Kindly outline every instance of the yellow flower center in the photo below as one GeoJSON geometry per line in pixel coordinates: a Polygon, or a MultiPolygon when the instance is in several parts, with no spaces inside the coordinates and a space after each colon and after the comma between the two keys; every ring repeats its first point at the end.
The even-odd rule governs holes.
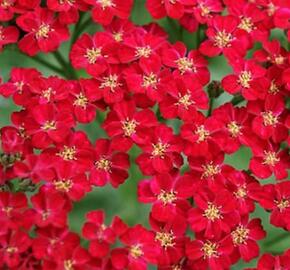
{"type": "Polygon", "coordinates": [[[208,204],[208,208],[204,211],[203,216],[207,218],[207,219],[211,221],[216,221],[214,220],[218,219],[222,218],[222,216],[219,209],[221,207],[218,207],[212,203],[210,201],[208,204]]]}
{"type": "Polygon", "coordinates": [[[75,263],[71,260],[65,260],[64,263],[64,270],[74,270],[73,264],[75,263]]]}
{"type": "Polygon", "coordinates": [[[241,128],[242,127],[238,125],[236,121],[231,121],[231,122],[227,124],[227,128],[230,133],[232,137],[238,137],[238,136],[241,132],[240,133],[241,128]]]}
{"type": "Polygon", "coordinates": [[[215,36],[214,39],[214,45],[220,48],[224,48],[229,47],[231,46],[230,42],[234,39],[233,38],[231,34],[226,32],[225,30],[221,31],[218,31],[215,36]]]}
{"type": "Polygon", "coordinates": [[[163,190],[161,190],[161,191],[157,198],[159,201],[163,202],[164,206],[165,205],[173,203],[176,199],[176,192],[172,190],[168,192],[167,192],[163,190]]]}
{"type": "Polygon", "coordinates": [[[168,233],[164,232],[157,232],[155,238],[155,240],[159,241],[161,246],[162,247],[166,250],[169,247],[173,247],[175,244],[175,237],[173,233],[173,232],[168,233]]]}
{"type": "Polygon", "coordinates": [[[52,120],[53,121],[46,121],[41,128],[46,131],[51,130],[56,130],[56,122],[52,120]]]}
{"type": "Polygon", "coordinates": [[[205,5],[203,3],[199,4],[199,5],[201,12],[201,16],[205,17],[205,16],[209,15],[210,11],[209,7],[205,5]]]}
{"type": "Polygon", "coordinates": [[[101,5],[102,9],[106,9],[108,7],[115,7],[115,2],[114,4],[112,0],[97,0],[97,2],[101,5]]]}
{"type": "Polygon", "coordinates": [[[136,244],[138,245],[135,245],[131,246],[129,250],[129,254],[135,259],[136,259],[143,255],[143,252],[140,246],[141,245],[136,244]]]}
{"type": "Polygon", "coordinates": [[[121,42],[123,39],[123,33],[124,32],[121,31],[113,33],[113,38],[114,38],[116,42],[121,42]]]}
{"type": "Polygon", "coordinates": [[[165,144],[160,141],[158,143],[154,144],[152,144],[153,149],[152,154],[153,157],[159,157],[163,158],[169,145],[165,143],[165,144]]]}
{"type": "Polygon", "coordinates": [[[280,90],[276,83],[275,84],[275,80],[272,80],[270,86],[269,90],[268,91],[269,93],[274,95],[278,93],[280,90]]]}
{"type": "Polygon", "coordinates": [[[286,208],[290,207],[290,200],[285,198],[284,198],[279,201],[275,201],[276,204],[280,212],[284,211],[286,208]]]}
{"type": "Polygon", "coordinates": [[[274,62],[273,60],[274,64],[281,65],[284,63],[285,58],[281,55],[277,55],[274,59],[274,62]]]}
{"type": "Polygon", "coordinates": [[[280,161],[280,159],[275,152],[271,151],[264,151],[264,159],[262,164],[271,166],[275,166],[276,163],[280,161]]]}
{"type": "Polygon", "coordinates": [[[125,136],[129,137],[136,132],[136,128],[138,124],[139,123],[135,120],[133,119],[131,120],[127,119],[124,121],[122,121],[122,129],[124,133],[125,136]]]}
{"type": "Polygon", "coordinates": [[[67,161],[70,160],[76,160],[75,153],[76,155],[76,148],[75,146],[69,147],[65,145],[63,148],[63,150],[56,154],[61,157],[65,160],[67,161]]]}
{"type": "Polygon", "coordinates": [[[252,73],[249,71],[242,71],[239,76],[238,79],[238,83],[242,85],[245,88],[249,88],[250,86],[250,84],[249,84],[252,79],[252,73]]]}
{"type": "Polygon", "coordinates": [[[179,59],[175,61],[179,70],[182,73],[180,74],[184,74],[187,71],[191,71],[196,72],[196,68],[194,66],[192,59],[190,59],[186,57],[183,57],[179,58],[179,59]]]}
{"type": "Polygon", "coordinates": [[[6,213],[7,216],[10,216],[11,211],[12,213],[13,207],[9,206],[5,206],[7,207],[2,207],[2,209],[1,210],[6,213]]]}
{"type": "Polygon", "coordinates": [[[105,172],[109,172],[111,170],[112,162],[104,157],[100,158],[97,162],[96,160],[95,165],[97,168],[97,169],[107,171],[105,172]]]}
{"type": "Polygon", "coordinates": [[[0,5],[3,9],[7,9],[12,6],[14,5],[14,1],[12,0],[5,0],[1,1],[2,3],[0,5]]]}
{"type": "Polygon", "coordinates": [[[189,107],[190,106],[195,103],[194,102],[194,101],[191,100],[191,96],[189,92],[188,93],[182,96],[181,95],[179,92],[179,99],[177,103],[175,104],[178,105],[182,105],[187,111],[189,107]]]}
{"type": "Polygon", "coordinates": [[[252,18],[247,17],[243,17],[245,18],[242,18],[239,25],[238,24],[238,28],[242,29],[249,33],[254,29],[255,29],[254,25],[251,19],[252,18]]]}
{"type": "Polygon", "coordinates": [[[12,247],[7,247],[6,250],[6,252],[10,254],[14,254],[14,253],[18,252],[18,248],[16,247],[10,246],[12,247]]]}
{"type": "Polygon", "coordinates": [[[209,137],[210,133],[209,131],[205,129],[204,125],[201,125],[197,127],[195,131],[195,134],[199,136],[198,137],[197,143],[203,142],[204,141],[209,137]]]}
{"type": "Polygon", "coordinates": [[[111,92],[114,92],[115,90],[115,88],[122,86],[122,84],[118,82],[118,75],[116,74],[110,74],[109,76],[105,77],[103,77],[103,81],[100,86],[101,89],[106,88],[110,88],[111,92]]]}
{"type": "Polygon", "coordinates": [[[152,51],[153,50],[149,47],[151,46],[146,45],[148,46],[141,47],[137,47],[136,50],[136,56],[139,57],[143,57],[147,58],[151,55],[152,51]]]}
{"type": "Polygon", "coordinates": [[[88,49],[87,48],[86,53],[84,57],[88,59],[89,64],[94,64],[97,60],[98,58],[102,56],[101,52],[101,48],[99,47],[95,48],[88,49]]]}
{"type": "Polygon", "coordinates": [[[49,24],[43,23],[39,26],[39,27],[35,34],[36,38],[36,39],[47,38],[48,38],[49,31],[50,32],[55,30],[51,29],[49,24]]]}
{"type": "Polygon", "coordinates": [[[159,80],[157,77],[157,75],[152,72],[148,75],[144,75],[143,78],[142,87],[148,88],[146,87],[152,87],[154,89],[156,89],[157,85],[157,84],[159,80]]]}
{"type": "Polygon", "coordinates": [[[56,190],[63,192],[69,192],[71,189],[73,185],[73,184],[72,180],[68,179],[62,179],[58,180],[55,180],[53,183],[55,187],[56,190]]]}
{"type": "Polygon", "coordinates": [[[219,174],[221,170],[219,165],[214,165],[212,161],[211,162],[204,165],[202,165],[203,171],[203,173],[201,177],[204,178],[209,178],[213,177],[218,174],[219,174]]]}
{"type": "Polygon", "coordinates": [[[246,241],[248,238],[249,233],[249,229],[241,225],[240,225],[231,233],[232,239],[235,246],[240,245],[246,243],[246,241]]]}
{"type": "Polygon", "coordinates": [[[217,244],[212,242],[208,240],[209,241],[206,241],[201,249],[202,252],[203,250],[204,256],[203,254],[204,259],[212,258],[213,257],[217,258],[219,255],[217,250],[218,246],[217,244]]]}
{"type": "Polygon", "coordinates": [[[278,116],[275,116],[272,111],[268,111],[260,113],[262,114],[263,122],[264,126],[275,126],[278,122],[278,116]]]}
{"type": "Polygon", "coordinates": [[[84,109],[85,109],[88,103],[88,99],[83,93],[79,93],[76,97],[76,98],[73,104],[75,106],[79,106],[83,108],[84,109]]]}
{"type": "Polygon", "coordinates": [[[46,99],[48,101],[52,100],[51,99],[52,94],[53,94],[55,93],[51,87],[50,87],[47,89],[42,91],[42,97],[46,99]]]}
{"type": "Polygon", "coordinates": [[[234,192],[234,195],[238,198],[245,198],[247,196],[247,192],[246,187],[247,186],[243,185],[239,187],[238,188],[236,192],[234,192]]]}

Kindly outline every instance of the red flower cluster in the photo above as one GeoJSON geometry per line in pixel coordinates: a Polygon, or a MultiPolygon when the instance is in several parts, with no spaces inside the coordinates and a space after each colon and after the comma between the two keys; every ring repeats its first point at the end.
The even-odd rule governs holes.
{"type": "MultiPolygon", "coordinates": [[[[17,43],[21,51],[31,56],[56,51],[60,45],[70,37],[68,25],[77,23],[91,10],[93,21],[102,25],[103,31],[92,34],[84,33],[73,43],[69,56],[72,71],[84,69],[87,74],[86,78],[61,78],[56,76],[44,77],[37,69],[16,67],[11,70],[10,79],[0,85],[0,94],[22,108],[11,115],[12,124],[1,128],[0,179],[0,269],[25,270],[31,269],[58,270],[145,270],[150,265],[154,265],[160,270],[215,270],[228,269],[241,259],[248,262],[260,255],[258,241],[267,236],[260,219],[252,216],[257,203],[270,213],[270,224],[290,232],[290,183],[287,179],[290,162],[288,150],[290,119],[286,102],[290,89],[290,54],[280,41],[271,38],[271,30],[280,27],[290,42],[290,6],[287,1],[201,0],[147,0],[146,5],[153,18],[158,19],[167,16],[176,20],[189,31],[204,29],[204,38],[196,49],[188,51],[182,40],[171,44],[165,31],[156,23],[138,27],[128,20],[134,1],[108,0],[84,0],[44,1],[45,5],[36,0],[0,0],[0,6],[0,34],[0,49],[10,43],[17,43]],[[135,162],[146,178],[138,183],[138,201],[152,206],[149,218],[150,229],[138,224],[131,228],[117,216],[110,225],[105,225],[105,214],[101,209],[87,213],[81,236],[89,242],[87,250],[81,244],[81,237],[69,230],[68,217],[74,202],[82,199],[95,186],[110,184],[117,189],[129,176],[130,161],[129,152],[134,145],[141,151],[135,162]],[[222,54],[234,71],[219,82],[211,81],[206,57],[214,57],[222,54]],[[107,114],[101,126],[108,136],[91,142],[86,133],[79,128],[79,124],[93,123],[100,112],[107,114]],[[252,154],[248,170],[238,170],[225,162],[225,156],[233,154],[243,147],[249,148],[252,154]],[[213,110],[213,103],[223,90],[234,98],[213,110]],[[275,180],[264,185],[263,179],[274,176],[275,180]],[[242,100],[244,106],[235,106],[242,100]]],[[[262,255],[255,269],[290,269],[290,250],[280,256],[262,255]]],[[[75,27],[76,38],[80,34],[79,23],[75,27]]]]}

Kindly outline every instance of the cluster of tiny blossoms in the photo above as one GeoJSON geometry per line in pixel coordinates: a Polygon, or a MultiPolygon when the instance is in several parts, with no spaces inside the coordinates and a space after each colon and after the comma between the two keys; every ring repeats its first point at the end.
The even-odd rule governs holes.
{"type": "Polygon", "coordinates": [[[134,0],[47,0],[0,0],[0,49],[14,42],[23,53],[30,56],[56,51],[63,42],[71,38],[68,26],[74,24],[78,27],[82,16],[90,15],[94,24],[101,25],[103,30],[92,34],[76,35],[69,54],[72,71],[84,69],[88,76],[84,78],[62,78],[55,76],[46,77],[34,68],[12,68],[9,81],[0,84],[0,94],[6,98],[11,98],[21,109],[11,114],[11,125],[1,128],[0,185],[0,268],[16,270],[144,270],[153,264],[160,270],[227,270],[241,259],[247,262],[260,256],[256,269],[290,269],[290,250],[280,255],[260,254],[258,241],[267,236],[260,219],[252,215],[257,204],[270,213],[270,223],[282,230],[290,231],[290,181],[286,179],[290,161],[288,153],[290,119],[285,102],[290,90],[290,55],[280,41],[270,38],[272,29],[279,29],[285,40],[290,40],[290,1],[275,0],[146,0],[146,8],[157,23],[141,26],[134,25],[129,19],[134,0]],[[80,200],[96,186],[111,185],[115,188],[124,183],[129,175],[130,161],[128,153],[133,146],[139,148],[140,153],[135,161],[145,178],[138,183],[138,201],[151,205],[148,229],[139,224],[130,227],[117,216],[110,225],[104,224],[105,214],[102,210],[88,211],[81,236],[69,230],[68,217],[74,202],[80,200]],[[182,41],[171,44],[165,31],[158,24],[157,20],[167,16],[175,25],[174,18],[188,31],[205,34],[196,50],[188,50],[182,41]],[[211,81],[207,58],[223,55],[233,71],[219,81],[211,81]],[[241,171],[225,163],[223,158],[238,151],[242,146],[252,151],[248,169],[241,171]],[[91,142],[86,133],[78,128],[78,124],[93,123],[101,112],[106,115],[101,126],[108,136],[91,142]],[[213,110],[212,105],[222,91],[234,96],[232,100],[213,110]],[[270,185],[262,181],[271,176],[275,179],[270,185]],[[81,245],[81,239],[88,240],[88,249],[81,245]]]}

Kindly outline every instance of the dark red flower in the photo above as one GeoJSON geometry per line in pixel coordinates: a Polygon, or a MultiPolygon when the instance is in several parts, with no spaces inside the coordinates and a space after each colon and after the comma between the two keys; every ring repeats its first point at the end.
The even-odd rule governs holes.
{"type": "Polygon", "coordinates": [[[174,168],[174,166],[181,167],[183,160],[180,153],[183,148],[179,137],[173,134],[172,129],[163,124],[161,124],[152,130],[150,137],[145,143],[139,146],[144,151],[137,157],[136,162],[139,166],[142,172],[146,175],[152,175],[157,173],[161,173],[168,172],[174,168]]]}
{"type": "Polygon", "coordinates": [[[139,182],[138,189],[138,198],[140,202],[147,203],[153,203],[151,213],[152,217],[157,220],[163,222],[170,220],[179,218],[180,214],[181,215],[186,218],[186,213],[190,206],[186,199],[193,195],[193,188],[192,179],[188,176],[181,176],[175,173],[174,175],[167,174],[163,174],[157,175],[152,179],[139,182]]]}
{"type": "Polygon", "coordinates": [[[34,10],[36,11],[28,12],[18,17],[16,21],[18,26],[27,33],[18,43],[20,50],[29,55],[32,56],[36,54],[40,51],[47,53],[48,52],[54,51],[59,47],[61,43],[69,38],[69,34],[68,30],[66,26],[61,24],[54,16],[53,12],[47,9],[43,8],[38,8],[34,10]]]}
{"type": "Polygon", "coordinates": [[[109,182],[111,183],[113,187],[117,188],[121,184],[128,178],[128,173],[127,171],[130,165],[129,162],[129,157],[127,153],[121,152],[116,152],[111,146],[111,142],[107,139],[98,139],[95,143],[93,162],[91,166],[90,173],[90,180],[92,184],[99,186],[103,186],[109,182]]]}

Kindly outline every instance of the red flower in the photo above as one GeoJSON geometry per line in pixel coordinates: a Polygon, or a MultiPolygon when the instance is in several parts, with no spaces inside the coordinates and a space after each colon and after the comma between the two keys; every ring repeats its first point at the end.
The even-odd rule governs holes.
{"type": "Polygon", "coordinates": [[[157,256],[159,251],[155,242],[154,233],[145,229],[145,228],[140,225],[137,225],[129,229],[119,238],[122,244],[127,246],[124,248],[117,248],[112,251],[112,262],[113,266],[117,269],[140,270],[146,270],[148,263],[156,263],[157,256]]]}
{"type": "Polygon", "coordinates": [[[28,102],[27,98],[30,94],[30,82],[34,79],[38,78],[40,76],[40,72],[35,69],[31,68],[26,69],[22,68],[12,68],[10,75],[10,80],[6,83],[0,85],[0,94],[4,96],[5,97],[9,97],[13,94],[13,99],[16,104],[19,105],[26,105],[28,102]]]}
{"type": "Polygon", "coordinates": [[[70,133],[62,143],[56,144],[56,147],[47,148],[42,152],[52,155],[56,155],[54,156],[62,161],[70,162],[74,168],[75,172],[82,172],[87,171],[91,163],[91,160],[93,155],[90,142],[85,132],[81,131],[70,132],[70,133]]]}
{"type": "Polygon", "coordinates": [[[269,30],[264,24],[264,20],[266,20],[267,16],[265,12],[259,8],[257,4],[251,3],[246,3],[242,1],[227,0],[226,2],[228,10],[230,15],[233,15],[239,18],[239,23],[238,28],[248,33],[248,35],[252,41],[256,41],[265,42],[269,35],[269,30]]]}
{"type": "Polygon", "coordinates": [[[122,151],[128,151],[131,147],[133,143],[141,144],[146,142],[148,138],[149,134],[149,130],[153,127],[157,125],[157,120],[155,115],[151,110],[147,109],[136,111],[136,104],[132,101],[123,101],[114,105],[113,109],[108,115],[106,120],[104,121],[103,126],[104,129],[112,139],[112,148],[122,151]]]}
{"type": "Polygon", "coordinates": [[[259,259],[257,267],[257,270],[263,270],[274,269],[272,270],[286,269],[290,268],[290,253],[289,248],[288,250],[283,253],[283,254],[278,256],[274,256],[270,254],[265,254],[259,259]]]}
{"type": "Polygon", "coordinates": [[[86,250],[87,249],[82,248],[79,244],[79,243],[72,246],[71,245],[67,245],[63,248],[59,250],[59,252],[55,254],[53,260],[44,260],[43,266],[43,270],[53,270],[74,269],[83,269],[87,266],[90,259],[90,257],[86,250]]]}
{"type": "Polygon", "coordinates": [[[197,79],[202,85],[206,85],[209,82],[210,76],[209,72],[207,68],[207,62],[198,51],[194,50],[189,51],[187,55],[187,50],[185,45],[181,42],[178,42],[168,48],[164,48],[162,52],[162,62],[169,67],[179,70],[174,72],[183,75],[190,75],[193,79],[197,79]]]}
{"type": "Polygon", "coordinates": [[[159,221],[164,222],[175,219],[179,218],[180,215],[184,217],[186,216],[186,212],[191,207],[186,199],[192,196],[193,192],[192,179],[188,176],[181,176],[177,173],[173,175],[167,174],[163,174],[157,175],[152,179],[139,182],[138,189],[138,198],[140,202],[147,203],[153,203],[151,214],[153,218],[159,221]]]}
{"type": "Polygon", "coordinates": [[[7,21],[11,20],[13,18],[15,10],[15,8],[14,8],[16,0],[4,1],[6,0],[1,0],[0,3],[0,18],[1,22],[4,21],[4,22],[7,21]]]}
{"type": "Polygon", "coordinates": [[[24,179],[27,178],[31,179],[33,183],[37,183],[41,181],[42,180],[47,180],[52,179],[53,175],[52,166],[54,165],[54,161],[52,157],[46,154],[42,154],[38,155],[30,154],[31,155],[26,155],[25,159],[21,161],[15,163],[13,169],[16,176],[24,179]]]}
{"type": "Polygon", "coordinates": [[[287,139],[288,135],[288,130],[284,124],[283,118],[285,119],[286,115],[284,100],[278,96],[268,96],[265,101],[259,101],[249,102],[247,106],[248,112],[256,115],[252,122],[252,128],[253,132],[257,134],[261,139],[266,140],[272,138],[275,143],[279,143],[282,141],[287,139]]]}
{"type": "Polygon", "coordinates": [[[48,0],[47,3],[48,8],[53,11],[58,12],[59,16],[59,19],[62,24],[69,24],[76,23],[79,19],[79,10],[83,11],[87,10],[87,5],[80,0],[73,1],[69,0],[63,1],[52,0],[48,0]]]}
{"type": "Polygon", "coordinates": [[[90,170],[90,180],[92,184],[99,186],[104,186],[107,182],[111,183],[113,187],[117,188],[121,184],[128,178],[128,173],[127,171],[129,167],[129,157],[126,153],[122,152],[115,152],[112,148],[109,139],[99,139],[95,142],[94,157],[94,162],[90,170]]]}
{"type": "Polygon", "coordinates": [[[225,90],[231,94],[235,94],[239,92],[248,100],[254,100],[260,98],[263,91],[262,89],[267,86],[267,80],[263,77],[265,77],[266,70],[260,66],[256,64],[253,60],[237,60],[231,63],[235,73],[236,74],[228,75],[222,79],[222,85],[225,90]]]}
{"type": "Polygon", "coordinates": [[[97,1],[93,0],[84,0],[84,2],[89,3],[87,4],[93,5],[92,16],[92,17],[94,21],[103,25],[109,25],[112,21],[114,17],[115,16],[122,19],[126,19],[129,17],[131,10],[133,6],[133,0],[121,1],[123,0],[101,0],[97,1]]]}
{"type": "Polygon", "coordinates": [[[100,92],[106,104],[107,103],[108,104],[121,102],[123,100],[125,92],[127,89],[125,85],[125,81],[123,78],[122,73],[122,69],[117,65],[112,65],[114,66],[109,66],[109,67],[105,72],[100,75],[95,77],[98,91],[100,92]]]}
{"type": "Polygon", "coordinates": [[[155,241],[159,249],[159,252],[155,254],[157,254],[158,266],[165,266],[178,263],[185,254],[185,242],[188,238],[185,235],[186,226],[186,222],[183,218],[179,218],[169,222],[164,223],[158,222],[150,216],[150,223],[152,227],[155,232],[155,241]]]}
{"type": "Polygon", "coordinates": [[[217,121],[222,124],[221,129],[217,131],[214,135],[214,140],[224,152],[230,154],[236,152],[240,148],[241,144],[245,144],[245,140],[250,140],[252,133],[250,123],[251,118],[246,108],[240,107],[235,107],[230,103],[226,103],[213,111],[212,117],[217,121]]]}
{"type": "Polygon", "coordinates": [[[5,265],[9,267],[9,269],[13,269],[13,267],[18,267],[21,261],[21,257],[26,250],[30,247],[31,241],[28,235],[22,231],[18,230],[14,230],[16,231],[10,231],[0,236],[0,266],[4,268],[5,268],[5,265]]]}
{"type": "Polygon", "coordinates": [[[247,218],[242,218],[241,222],[233,229],[230,235],[233,244],[235,248],[232,255],[237,261],[241,256],[244,261],[248,262],[254,258],[259,256],[259,247],[256,241],[262,239],[266,236],[266,232],[263,229],[260,219],[256,218],[249,221],[247,218]]]}
{"type": "Polygon", "coordinates": [[[47,227],[37,229],[36,232],[37,237],[33,239],[32,249],[33,251],[33,255],[38,259],[50,258],[54,258],[55,254],[59,252],[59,251],[67,246],[74,246],[80,242],[78,235],[75,233],[69,232],[67,228],[58,228],[51,226],[45,226],[47,227]]]}
{"type": "Polygon", "coordinates": [[[270,222],[272,224],[275,226],[284,228],[286,230],[290,230],[290,190],[290,181],[279,183],[274,185],[272,184],[265,185],[251,193],[251,196],[257,200],[261,206],[267,210],[271,211],[270,222]]]}
{"type": "Polygon", "coordinates": [[[191,260],[190,262],[191,268],[189,269],[196,270],[204,270],[208,269],[215,270],[225,269],[229,269],[230,265],[231,265],[230,254],[233,248],[231,241],[227,239],[219,240],[220,241],[205,239],[197,240],[187,243],[186,248],[186,253],[187,257],[191,260]]]}
{"type": "Polygon", "coordinates": [[[286,65],[287,61],[287,51],[283,48],[278,40],[273,40],[271,41],[264,41],[263,44],[263,49],[255,51],[254,55],[253,55],[256,60],[260,62],[269,63],[276,65],[280,68],[284,68],[288,65],[286,65]]]}
{"type": "Polygon", "coordinates": [[[2,26],[0,26],[0,52],[3,48],[3,46],[8,44],[15,43],[17,42],[19,35],[19,31],[16,27],[12,26],[5,27],[5,28],[2,26]]]}
{"type": "Polygon", "coordinates": [[[25,53],[31,56],[35,55],[40,51],[47,53],[48,52],[54,51],[59,47],[61,43],[69,38],[69,33],[67,27],[61,24],[58,20],[54,18],[54,13],[44,8],[38,8],[34,10],[36,11],[28,12],[18,17],[16,21],[18,26],[26,32],[28,32],[19,42],[19,48],[25,53]]]}
{"type": "Polygon", "coordinates": [[[164,98],[159,104],[161,113],[164,118],[169,119],[178,117],[185,121],[189,121],[195,118],[197,113],[198,109],[208,109],[208,99],[206,94],[199,83],[195,81],[193,77],[189,76],[184,76],[182,77],[176,77],[173,83],[169,85],[169,89],[167,90],[167,94],[164,98]]]}
{"type": "Polygon", "coordinates": [[[140,61],[139,65],[133,65],[128,69],[124,72],[126,81],[129,89],[132,89],[132,93],[144,93],[150,99],[155,102],[162,100],[167,89],[171,74],[168,69],[161,69],[161,61],[159,57],[152,56],[149,61],[144,62],[140,61]]]}
{"type": "MultiPolygon", "coordinates": [[[[184,140],[186,146],[184,151],[186,155],[191,156],[206,156],[211,155],[210,152],[217,152],[219,149],[217,142],[215,139],[215,134],[220,131],[222,127],[222,123],[218,122],[214,117],[206,118],[202,113],[198,113],[194,119],[194,121],[188,122],[181,126],[181,136],[184,140]]],[[[195,97],[198,99],[198,96],[195,97]]]]}
{"type": "Polygon", "coordinates": [[[32,78],[29,81],[29,89],[31,93],[35,94],[39,104],[44,104],[58,102],[63,101],[67,99],[69,94],[69,90],[72,88],[72,84],[69,82],[63,79],[53,76],[47,78],[38,76],[40,77],[32,78]]]}
{"type": "Polygon", "coordinates": [[[70,112],[66,111],[62,112],[60,109],[56,109],[53,105],[49,104],[44,104],[33,107],[32,112],[32,117],[25,119],[24,125],[28,135],[32,135],[32,143],[34,147],[41,148],[45,148],[50,145],[53,141],[58,143],[62,142],[69,133],[70,128],[74,126],[74,121],[72,116],[70,112]]]}
{"type": "Polygon", "coordinates": [[[218,0],[196,0],[196,4],[194,7],[193,14],[197,21],[203,24],[208,22],[212,17],[214,14],[212,13],[218,13],[222,12],[223,8],[222,3],[218,0]]]}
{"type": "Polygon", "coordinates": [[[105,33],[97,32],[92,37],[86,33],[81,36],[74,44],[70,53],[70,59],[73,66],[75,69],[85,68],[88,73],[93,76],[97,76],[104,72],[108,68],[108,64],[117,63],[117,61],[114,57],[112,53],[116,46],[112,37],[105,33]]]}
{"type": "Polygon", "coordinates": [[[167,43],[166,39],[162,36],[151,33],[146,31],[142,29],[137,29],[125,38],[123,43],[120,46],[118,53],[119,58],[122,63],[127,63],[138,60],[143,61],[148,64],[151,64],[151,58],[155,59],[159,57],[159,50],[167,43]]]}
{"type": "Polygon", "coordinates": [[[49,225],[52,225],[59,228],[66,226],[67,220],[67,214],[71,207],[67,200],[63,196],[58,193],[50,191],[46,191],[43,189],[35,195],[31,197],[31,202],[35,211],[35,224],[40,227],[45,227],[49,225]]]}
{"type": "Polygon", "coordinates": [[[105,213],[101,210],[97,210],[95,211],[91,211],[86,214],[86,218],[87,222],[84,225],[82,229],[82,234],[84,238],[90,241],[89,247],[89,251],[92,256],[99,258],[105,257],[109,253],[110,249],[110,245],[114,243],[116,236],[114,231],[112,227],[108,227],[104,224],[105,220],[105,213]]]}
{"type": "Polygon", "coordinates": [[[233,196],[226,190],[221,190],[217,193],[213,193],[212,191],[208,190],[203,190],[194,195],[194,201],[197,207],[192,209],[188,212],[188,219],[191,229],[196,233],[202,232],[205,238],[211,238],[219,239],[223,232],[227,233],[238,223],[239,215],[236,209],[236,203],[233,196]]]}
{"type": "Polygon", "coordinates": [[[53,179],[48,182],[47,186],[48,190],[52,189],[53,190],[61,193],[67,196],[70,200],[77,201],[84,197],[87,192],[91,191],[90,184],[85,173],[77,173],[76,168],[78,166],[75,166],[70,163],[65,161],[59,162],[54,170],[55,171],[55,175],[53,179]]]}
{"type": "Polygon", "coordinates": [[[29,212],[26,212],[28,205],[26,196],[22,193],[16,193],[16,194],[5,192],[0,192],[0,219],[1,225],[0,234],[5,234],[7,233],[9,229],[11,229],[15,230],[22,226],[26,224],[29,220],[25,215],[29,212]]]}
{"type": "Polygon", "coordinates": [[[173,169],[174,166],[180,167],[183,162],[182,158],[180,154],[182,147],[179,136],[173,135],[172,129],[163,124],[162,124],[154,128],[154,129],[150,135],[150,139],[145,143],[140,146],[143,151],[143,153],[139,155],[136,161],[140,168],[142,172],[146,175],[152,175],[157,173],[161,173],[168,172],[173,169]]]}
{"type": "Polygon", "coordinates": [[[253,197],[250,195],[253,193],[257,190],[259,190],[260,186],[258,182],[252,177],[246,173],[242,171],[238,171],[234,170],[234,171],[225,174],[226,182],[226,188],[233,194],[236,201],[236,205],[239,212],[242,216],[250,213],[254,211],[255,210],[255,206],[253,197]]]}
{"type": "Polygon", "coordinates": [[[269,142],[263,141],[256,138],[253,138],[250,144],[253,154],[253,156],[250,161],[249,167],[252,172],[258,177],[264,179],[270,177],[273,172],[277,180],[280,180],[286,178],[288,174],[286,169],[289,169],[289,156],[286,150],[279,150],[279,145],[275,145],[269,142]]]}
{"type": "Polygon", "coordinates": [[[184,9],[185,9],[183,4],[184,0],[178,0],[174,1],[170,0],[163,0],[165,1],[159,0],[147,0],[146,2],[146,6],[149,12],[153,18],[158,19],[168,16],[174,19],[178,19],[182,17],[184,13],[184,9]]]}
{"type": "Polygon", "coordinates": [[[80,79],[79,84],[76,83],[70,92],[72,99],[73,110],[77,121],[81,123],[90,123],[95,119],[96,115],[97,106],[96,102],[102,98],[102,95],[100,91],[95,91],[98,86],[95,80],[91,79],[80,79]]]}
{"type": "Polygon", "coordinates": [[[216,56],[222,53],[227,57],[231,57],[239,55],[242,56],[244,55],[247,49],[248,45],[248,38],[246,33],[241,33],[237,32],[238,26],[238,19],[232,16],[228,15],[229,16],[216,16],[211,20],[210,25],[206,32],[209,39],[205,41],[201,44],[199,49],[201,53],[207,56],[211,57],[216,56]]]}

